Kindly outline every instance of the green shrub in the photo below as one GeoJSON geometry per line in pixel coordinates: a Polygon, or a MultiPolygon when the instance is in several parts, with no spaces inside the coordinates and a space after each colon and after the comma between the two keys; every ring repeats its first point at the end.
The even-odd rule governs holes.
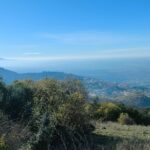
{"type": "Polygon", "coordinates": [[[117,104],[110,102],[106,102],[108,103],[102,103],[101,105],[97,110],[97,114],[99,115],[99,119],[103,120],[104,121],[116,121],[122,111],[122,108],[117,104]]]}
{"type": "Polygon", "coordinates": [[[86,112],[91,120],[98,120],[100,117],[100,115],[98,111],[96,111],[100,108],[101,104],[95,101],[92,103],[86,103],[84,108],[86,112]]]}
{"type": "Polygon", "coordinates": [[[118,119],[118,122],[123,125],[126,125],[124,124],[129,125],[135,124],[134,123],[134,122],[132,118],[131,119],[127,113],[121,113],[118,119]]]}
{"type": "Polygon", "coordinates": [[[93,129],[91,125],[90,126],[90,121],[86,112],[85,111],[84,107],[86,102],[85,99],[85,94],[82,90],[80,91],[82,88],[73,88],[75,84],[72,83],[71,85],[63,82],[52,80],[47,80],[49,79],[41,81],[40,81],[36,83],[36,88],[37,88],[34,96],[33,115],[33,122],[31,126],[31,130],[34,132],[34,136],[32,140],[31,139],[31,144],[32,150],[36,149],[37,150],[46,149],[46,146],[53,150],[53,147],[62,147],[62,149],[75,149],[81,148],[83,146],[87,146],[88,137],[91,132],[92,128],[93,129]],[[65,84],[65,89],[64,87],[65,84]]]}
{"type": "Polygon", "coordinates": [[[28,80],[24,80],[22,81],[16,81],[7,88],[7,98],[3,103],[3,105],[5,113],[7,113],[11,119],[16,120],[28,118],[31,114],[31,110],[33,98],[33,94],[34,88],[32,86],[32,81],[28,80]]]}
{"type": "Polygon", "coordinates": [[[4,138],[5,137],[0,137],[0,150],[9,150],[4,138]]]}

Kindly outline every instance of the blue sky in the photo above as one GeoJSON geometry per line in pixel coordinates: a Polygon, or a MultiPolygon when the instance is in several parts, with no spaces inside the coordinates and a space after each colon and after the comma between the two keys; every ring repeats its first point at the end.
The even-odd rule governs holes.
{"type": "Polygon", "coordinates": [[[46,61],[56,61],[73,60],[92,59],[129,58],[150,57],[150,1],[148,0],[0,0],[0,59],[0,65],[5,67],[17,66],[21,62],[29,67],[32,62],[40,63],[46,61]]]}

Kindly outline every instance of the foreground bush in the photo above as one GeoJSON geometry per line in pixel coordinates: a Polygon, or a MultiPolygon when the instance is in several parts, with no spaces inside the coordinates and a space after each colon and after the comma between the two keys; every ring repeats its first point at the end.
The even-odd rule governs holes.
{"type": "Polygon", "coordinates": [[[90,135],[92,128],[90,124],[90,121],[84,109],[85,101],[86,96],[84,90],[80,86],[80,84],[75,83],[79,81],[71,81],[73,86],[78,86],[73,88],[69,87],[72,85],[63,82],[52,80],[43,80],[45,81],[40,81],[36,83],[36,88],[34,97],[33,114],[33,121],[31,125],[31,130],[34,134],[34,135],[30,142],[30,146],[32,150],[44,150],[53,149],[61,147],[61,149],[81,149],[89,146],[88,144],[90,135]]]}
{"type": "MultiPolygon", "coordinates": [[[[6,137],[6,141],[8,145],[12,145],[10,149],[15,150],[19,148],[29,150],[37,150],[60,149],[81,149],[89,147],[90,135],[93,128],[90,123],[89,116],[85,110],[86,101],[87,95],[85,90],[81,83],[77,80],[72,80],[60,81],[45,79],[47,80],[43,80],[35,82],[29,80],[23,81],[15,81],[12,85],[7,86],[1,81],[0,91],[1,97],[0,104],[2,113],[1,117],[2,117],[5,118],[0,120],[0,124],[5,124],[5,127],[0,128],[0,136],[5,133],[6,137]],[[3,117],[3,112],[5,115],[3,117]]],[[[2,150],[6,144],[1,142],[1,143],[2,150]]]]}
{"type": "MultiPolygon", "coordinates": [[[[16,81],[10,85],[6,85],[0,80],[0,137],[6,137],[1,139],[1,143],[0,148],[4,150],[11,146],[11,150],[55,150],[84,150],[90,150],[93,145],[93,136],[92,132],[94,128],[90,123],[99,120],[104,122],[107,121],[112,121],[114,122],[118,120],[121,124],[131,124],[133,120],[130,118],[133,118],[136,124],[150,124],[149,110],[146,109],[146,114],[144,110],[140,111],[136,109],[127,107],[124,105],[118,103],[106,102],[105,103],[91,102],[87,101],[87,95],[86,91],[80,81],[76,80],[56,81],[57,80],[44,79],[46,80],[36,81],[36,82],[28,80],[24,81],[16,81]]],[[[106,126],[100,131],[106,130],[106,126]]]]}

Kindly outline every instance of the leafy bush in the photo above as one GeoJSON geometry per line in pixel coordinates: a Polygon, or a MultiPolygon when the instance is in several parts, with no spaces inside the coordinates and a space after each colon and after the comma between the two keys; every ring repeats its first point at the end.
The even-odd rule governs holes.
{"type": "Polygon", "coordinates": [[[133,118],[136,124],[146,125],[150,125],[150,115],[146,113],[143,111],[143,113],[140,109],[130,108],[132,107],[128,107],[127,106],[126,111],[131,118],[133,118]]]}
{"type": "Polygon", "coordinates": [[[96,120],[100,119],[100,115],[98,111],[99,107],[100,109],[101,104],[96,101],[92,102],[94,103],[87,103],[85,104],[85,108],[84,108],[90,119],[95,120],[96,120]]]}
{"type": "Polygon", "coordinates": [[[0,109],[4,109],[3,105],[4,105],[5,100],[6,102],[7,88],[5,84],[1,78],[0,79],[0,109]]]}
{"type": "Polygon", "coordinates": [[[25,81],[15,81],[12,85],[8,86],[7,91],[7,98],[3,103],[3,107],[5,108],[5,112],[8,114],[11,119],[15,120],[19,120],[23,118],[25,118],[24,119],[29,117],[30,114],[31,116],[31,111],[33,96],[33,92],[34,90],[32,86],[32,81],[27,81],[27,80],[25,81]]]}
{"type": "Polygon", "coordinates": [[[100,107],[100,108],[97,109],[97,114],[98,114],[100,119],[104,121],[116,121],[118,117],[122,111],[121,107],[117,104],[109,102],[105,103],[102,103],[100,107]]]}
{"type": "Polygon", "coordinates": [[[0,150],[9,150],[8,146],[5,141],[4,137],[0,137],[0,150]]]}
{"type": "MultiPolygon", "coordinates": [[[[76,147],[76,149],[83,146],[87,146],[88,136],[93,128],[90,124],[88,117],[84,109],[84,106],[86,102],[85,99],[85,95],[84,90],[79,90],[83,88],[81,87],[77,87],[81,85],[77,83],[76,88],[70,87],[71,85],[63,82],[52,80],[45,79],[47,80],[40,81],[36,83],[36,91],[34,96],[33,115],[33,121],[31,127],[31,131],[35,132],[34,133],[34,136],[30,144],[33,150],[36,149],[36,150],[47,149],[47,147],[53,149],[53,147],[62,147],[72,149],[76,147]],[[65,89],[64,87],[65,84],[65,89]]],[[[72,82],[72,86],[74,86],[73,81],[70,82],[72,82]]]]}
{"type": "Polygon", "coordinates": [[[123,125],[126,125],[124,124],[129,125],[135,124],[134,123],[134,122],[132,118],[131,119],[127,113],[121,113],[118,119],[118,122],[123,125]]]}

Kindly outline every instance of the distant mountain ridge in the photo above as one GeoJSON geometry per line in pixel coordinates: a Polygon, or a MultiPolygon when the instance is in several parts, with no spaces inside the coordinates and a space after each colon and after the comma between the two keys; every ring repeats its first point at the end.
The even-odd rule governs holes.
{"type": "Polygon", "coordinates": [[[46,71],[38,73],[19,73],[12,71],[2,68],[0,68],[0,77],[2,77],[4,81],[8,84],[9,84],[16,80],[23,80],[25,79],[38,80],[46,78],[56,79],[59,80],[63,80],[69,78],[73,78],[80,79],[80,77],[72,74],[69,74],[61,72],[46,72],[46,71]]]}
{"type": "Polygon", "coordinates": [[[139,107],[146,107],[150,106],[150,88],[142,87],[138,86],[140,87],[135,86],[135,87],[127,85],[128,84],[120,84],[111,82],[107,82],[93,78],[89,77],[80,76],[72,74],[61,72],[50,72],[30,73],[19,73],[2,68],[0,68],[0,77],[2,77],[5,83],[10,84],[14,81],[17,80],[23,80],[27,79],[32,80],[40,80],[45,78],[49,78],[59,80],[63,80],[69,78],[79,79],[84,85],[89,95],[90,98],[99,96],[99,102],[106,101],[114,101],[121,102],[128,105],[139,107]]]}

